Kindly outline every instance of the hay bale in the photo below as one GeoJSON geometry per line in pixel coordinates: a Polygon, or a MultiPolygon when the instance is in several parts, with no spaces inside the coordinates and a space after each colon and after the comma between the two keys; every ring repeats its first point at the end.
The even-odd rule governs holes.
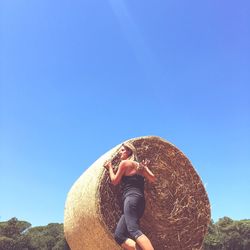
{"type": "MultiPolygon", "coordinates": [[[[201,249],[203,241],[210,219],[210,207],[207,195],[201,180],[190,162],[184,154],[173,145],[159,137],[151,136],[135,138],[128,141],[134,145],[137,150],[139,162],[147,157],[151,162],[151,168],[157,178],[157,182],[152,185],[146,183],[145,187],[146,209],[141,222],[142,231],[149,237],[153,244],[155,250],[178,250],[182,249],[189,250],[201,249]]],[[[121,145],[118,145],[100,158],[77,180],[71,189],[67,197],[65,208],[65,217],[64,228],[66,240],[72,250],[105,250],[110,249],[115,250],[121,249],[113,239],[113,234],[117,223],[121,214],[121,198],[119,186],[113,186],[110,182],[107,171],[103,169],[103,165],[106,160],[111,158],[119,149],[121,145]]],[[[115,157],[113,161],[119,164],[119,160],[115,157]]]]}

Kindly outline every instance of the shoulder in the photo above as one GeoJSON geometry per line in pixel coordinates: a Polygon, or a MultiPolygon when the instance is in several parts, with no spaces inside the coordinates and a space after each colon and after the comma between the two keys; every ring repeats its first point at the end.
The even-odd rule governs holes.
{"type": "Polygon", "coordinates": [[[130,160],[123,160],[122,162],[121,160],[120,166],[124,168],[125,168],[137,165],[138,163],[134,161],[130,160]]]}

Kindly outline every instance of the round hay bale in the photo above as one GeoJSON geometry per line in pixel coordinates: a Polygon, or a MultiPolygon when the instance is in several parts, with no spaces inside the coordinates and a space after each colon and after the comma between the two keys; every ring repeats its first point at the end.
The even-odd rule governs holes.
{"type": "MultiPolygon", "coordinates": [[[[146,136],[127,140],[134,145],[137,150],[138,160],[150,159],[150,168],[156,176],[157,180],[153,185],[146,182],[145,186],[146,208],[143,218],[141,220],[141,229],[148,236],[156,250],[178,250],[182,249],[187,250],[196,250],[201,249],[204,237],[207,231],[208,225],[210,221],[210,206],[207,194],[200,178],[194,169],[191,163],[184,154],[173,145],[159,137],[151,136],[146,136]]],[[[65,206],[65,218],[64,225],[65,237],[71,249],[72,250],[105,250],[110,249],[115,250],[121,249],[116,243],[113,238],[113,234],[117,223],[121,215],[121,195],[119,186],[113,186],[110,182],[108,173],[103,167],[104,162],[112,157],[114,164],[119,164],[119,159],[115,156],[121,145],[115,147],[101,157],[90,167],[86,170],[83,174],[75,183],[68,194],[65,206]]]]}

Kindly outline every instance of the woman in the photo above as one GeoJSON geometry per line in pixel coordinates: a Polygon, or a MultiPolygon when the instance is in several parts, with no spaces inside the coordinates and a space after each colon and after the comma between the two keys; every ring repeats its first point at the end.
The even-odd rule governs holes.
{"type": "Polygon", "coordinates": [[[111,161],[106,162],[104,166],[109,172],[110,178],[113,185],[118,185],[121,181],[121,185],[123,204],[123,213],[117,225],[115,232],[115,238],[116,242],[124,248],[128,250],[133,249],[152,250],[154,249],[150,241],[147,236],[140,231],[139,226],[139,220],[142,216],[144,211],[145,206],[144,189],[144,177],[150,182],[154,182],[156,178],[150,170],[147,165],[150,162],[146,161],[142,161],[140,164],[136,160],[136,150],[131,143],[124,143],[119,152],[121,161],[115,174],[113,168],[111,161]]]}

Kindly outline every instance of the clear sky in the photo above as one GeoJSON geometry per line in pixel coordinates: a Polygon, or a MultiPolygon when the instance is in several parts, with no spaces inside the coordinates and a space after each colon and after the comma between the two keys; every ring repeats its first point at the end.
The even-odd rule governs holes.
{"type": "Polygon", "coordinates": [[[161,0],[148,1],[142,0],[131,1],[111,0],[66,0],[22,0],[16,1],[0,0],[0,164],[0,220],[7,220],[14,216],[21,220],[29,221],[34,226],[45,225],[51,222],[63,222],[64,206],[67,194],[73,184],[92,163],[108,150],[127,139],[147,135],[157,135],[173,143],[190,159],[206,187],[212,207],[212,218],[216,221],[225,215],[235,219],[250,218],[250,177],[250,14],[250,1],[212,0],[196,1],[161,0]]]}

